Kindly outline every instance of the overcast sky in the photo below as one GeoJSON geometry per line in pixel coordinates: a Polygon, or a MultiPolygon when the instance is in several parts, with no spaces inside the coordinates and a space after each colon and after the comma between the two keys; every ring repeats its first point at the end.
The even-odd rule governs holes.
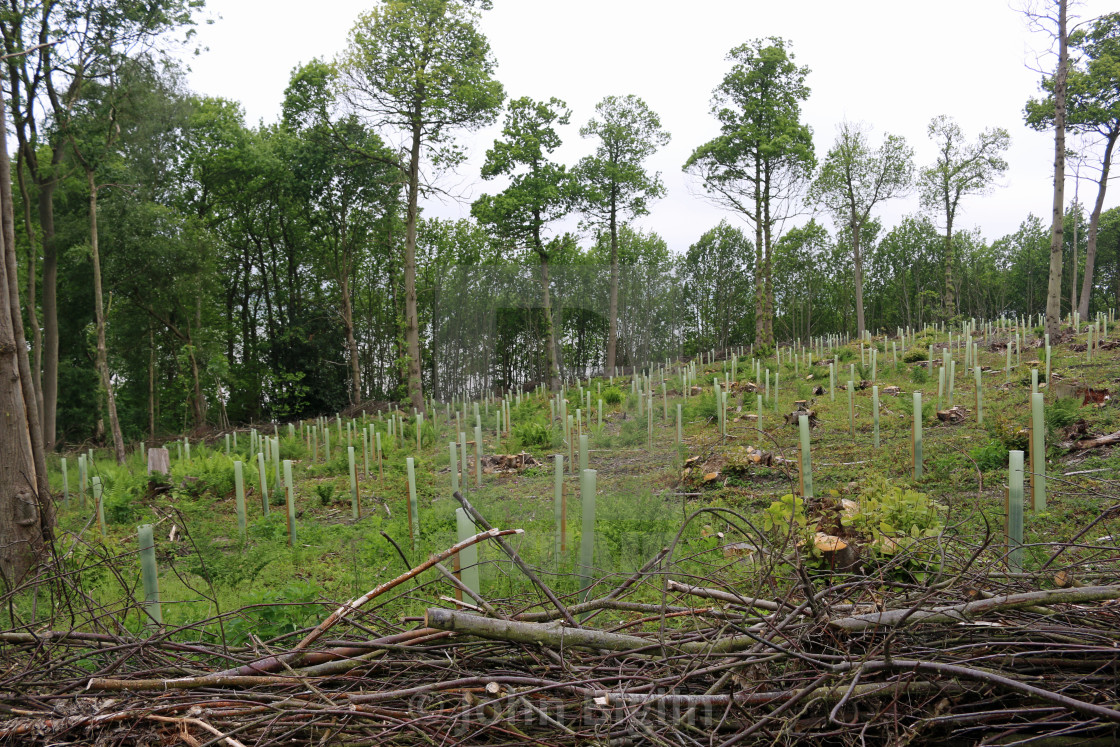
{"type": "MultiPolygon", "coordinates": [[[[482,26],[499,64],[497,75],[510,97],[562,98],[574,112],[556,160],[571,164],[591,151],[594,143],[580,138],[577,129],[591,117],[596,103],[609,94],[634,94],[644,99],[672,135],[672,142],[649,161],[649,169],[660,171],[668,192],[637,224],[660,233],[678,253],[725,217],[742,226],[737,218],[704,202],[680,168],[694,148],[716,135],[717,125],[709,110],[711,92],[729,68],[724,56],[733,47],[758,37],[780,36],[790,40],[797,63],[810,67],[811,96],[802,108],[820,158],[834,142],[837,124],[845,119],[870,124],[873,144],[886,132],[904,136],[916,152],[918,166],[933,162],[934,152],[925,130],[931,117],[945,113],[957,119],[970,139],[985,127],[1000,126],[1011,132],[1010,171],[990,195],[967,198],[957,221],[961,228],[978,227],[989,240],[1013,231],[1030,211],[1046,218],[1051,208],[1053,135],[1031,132],[1022,123],[1023,103],[1038,92],[1039,75],[1031,70],[1051,43],[1045,35],[1031,32],[1018,9],[1024,0],[942,0],[932,3],[897,0],[799,0],[793,3],[752,0],[699,0],[689,3],[630,0],[493,0],[494,9],[483,14],[482,26]]],[[[207,14],[214,22],[199,28],[199,42],[209,49],[191,60],[190,84],[195,92],[240,101],[250,124],[276,121],[291,69],[315,57],[333,59],[342,49],[355,18],[374,4],[366,0],[207,0],[207,14]]],[[[473,159],[441,184],[462,199],[427,204],[428,214],[468,217],[470,199],[499,188],[478,178],[480,160],[498,132],[495,128],[465,137],[473,159]]],[[[918,208],[916,196],[886,204],[878,212],[887,228],[918,208]]],[[[1083,0],[1074,11],[1084,20],[1116,9],[1110,2],[1083,0]]],[[[1080,200],[1091,205],[1096,185],[1082,181],[1080,200]]],[[[1067,181],[1067,195],[1072,199],[1074,180],[1067,181]]],[[[1120,202],[1115,193],[1106,206],[1120,202]]]]}

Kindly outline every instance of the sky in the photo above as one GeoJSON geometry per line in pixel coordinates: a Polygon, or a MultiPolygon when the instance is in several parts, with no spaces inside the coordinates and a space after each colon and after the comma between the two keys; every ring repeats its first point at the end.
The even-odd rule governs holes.
{"type": "MultiPolygon", "coordinates": [[[[564,142],[554,159],[570,165],[593,150],[594,141],[581,139],[577,130],[593,116],[595,104],[608,95],[637,94],[658,114],[673,140],[646,162],[650,170],[660,172],[668,193],[634,224],[662,235],[674,252],[681,252],[722,219],[747,227],[738,217],[703,200],[700,186],[681,171],[691,151],[717,134],[717,124],[710,112],[711,94],[729,68],[725,55],[732,48],[755,38],[777,36],[790,40],[797,64],[809,67],[810,96],[803,106],[803,119],[813,130],[818,159],[832,146],[840,121],[869,124],[873,144],[887,132],[907,138],[919,167],[932,163],[936,155],[926,129],[931,117],[946,113],[957,120],[970,140],[987,127],[1003,127],[1010,132],[1009,170],[990,194],[965,198],[956,221],[960,229],[978,228],[989,241],[1013,232],[1031,211],[1048,222],[1052,198],[1053,134],[1030,131],[1023,123],[1023,104],[1039,92],[1037,68],[1053,69],[1049,36],[1031,29],[1019,10],[1026,0],[940,0],[934,4],[902,0],[796,0],[697,0],[687,3],[652,0],[495,0],[480,22],[498,62],[497,76],[509,97],[560,98],[572,109],[572,124],[559,130],[564,142]]],[[[314,58],[332,59],[343,50],[354,20],[375,3],[364,0],[207,0],[206,19],[197,32],[202,53],[189,59],[188,85],[197,93],[240,101],[249,125],[276,122],[291,70],[314,58]]],[[[438,184],[457,198],[427,201],[426,215],[467,218],[471,200],[502,187],[477,176],[485,151],[499,134],[500,120],[494,127],[461,136],[472,158],[438,184]]],[[[888,228],[919,208],[916,194],[883,204],[875,213],[888,228]]],[[[1108,1],[1082,0],[1071,11],[1083,21],[1116,9],[1108,1]]],[[[1079,189],[1081,203],[1092,205],[1096,188],[1085,168],[1079,189]]],[[[1076,180],[1070,178],[1065,189],[1072,200],[1076,180]]],[[[1120,204],[1114,193],[1105,208],[1120,204]]]]}

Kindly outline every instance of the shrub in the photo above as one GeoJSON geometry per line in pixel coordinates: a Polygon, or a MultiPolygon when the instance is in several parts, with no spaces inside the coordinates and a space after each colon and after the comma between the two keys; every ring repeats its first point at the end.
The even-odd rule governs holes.
{"type": "Polygon", "coordinates": [[[928,359],[928,348],[922,348],[912,347],[903,355],[902,360],[907,363],[914,363],[928,359]]]}
{"type": "Polygon", "coordinates": [[[514,438],[519,446],[523,449],[534,446],[546,447],[551,445],[552,439],[550,431],[541,422],[531,421],[514,426],[512,432],[514,438]]]}
{"type": "Polygon", "coordinates": [[[920,384],[926,383],[929,379],[929,373],[925,367],[921,366],[915,366],[911,369],[910,378],[913,383],[920,384]]]}

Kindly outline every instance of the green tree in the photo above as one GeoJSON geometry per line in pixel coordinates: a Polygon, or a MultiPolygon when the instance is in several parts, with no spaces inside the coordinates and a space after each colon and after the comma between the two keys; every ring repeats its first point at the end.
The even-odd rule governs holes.
{"type": "MultiPolygon", "coordinates": [[[[36,388],[42,414],[43,434],[47,450],[55,447],[59,362],[58,292],[59,257],[54,214],[55,191],[65,176],[65,163],[70,144],[66,128],[88,82],[111,75],[125,59],[140,57],[171,44],[169,33],[194,25],[194,14],[202,5],[202,0],[11,0],[0,15],[0,24],[19,159],[19,182],[25,204],[37,201],[37,226],[32,225],[30,207],[24,212],[29,242],[40,244],[42,256],[42,343],[37,330],[33,330],[36,388]],[[33,196],[26,187],[24,168],[36,190],[33,196]]],[[[35,285],[34,261],[30,262],[28,285],[35,285]]]]}
{"type": "Polygon", "coordinates": [[[992,190],[994,180],[1007,171],[1008,165],[1003,156],[1010,144],[1010,135],[1003,128],[990,128],[983,131],[975,142],[966,142],[963,131],[955,121],[946,115],[939,115],[930,121],[927,131],[937,148],[937,157],[934,163],[921,171],[919,183],[922,206],[929,211],[941,214],[945,219],[943,267],[945,277],[942,300],[942,313],[947,319],[957,315],[957,302],[954,292],[955,284],[953,273],[956,260],[953,251],[953,229],[962,197],[983,194],[992,190]]]}
{"type": "MultiPolygon", "coordinates": [[[[1087,319],[1094,277],[1100,223],[1115,146],[1120,137],[1120,13],[1110,13],[1093,20],[1088,28],[1075,30],[1070,34],[1069,43],[1077,56],[1068,70],[1066,85],[1066,121],[1069,128],[1083,137],[1095,139],[1091,147],[1100,150],[1096,199],[1090,216],[1084,277],[1077,307],[1081,316],[1087,319]]],[[[1029,100],[1026,106],[1026,123],[1036,130],[1047,130],[1055,125],[1057,76],[1048,76],[1041,84],[1046,97],[1029,100]]]]}
{"type": "Polygon", "coordinates": [[[741,230],[725,221],[704,233],[697,242],[691,245],[683,258],[681,278],[685,297],[688,303],[697,350],[717,349],[724,350],[743,341],[747,337],[740,325],[745,316],[742,310],[750,305],[751,286],[750,269],[747,263],[754,251],[750,241],[741,230]]]}
{"type": "Polygon", "coordinates": [[[845,122],[840,125],[836,143],[826,156],[810,191],[811,199],[826,206],[837,222],[847,228],[851,238],[855,291],[855,300],[858,335],[862,338],[866,329],[865,320],[861,234],[875,206],[881,202],[906,194],[913,181],[913,152],[903,138],[887,134],[878,149],[873,149],[868,142],[866,126],[845,122]]]}
{"type": "Polygon", "coordinates": [[[745,43],[727,54],[733,66],[713,93],[712,114],[720,121],[720,135],[693,151],[683,169],[702,182],[705,195],[714,203],[740,213],[755,228],[755,295],[756,341],[764,345],[773,342],[773,290],[772,251],[775,231],[783,222],[801,209],[803,193],[815,164],[811,130],[801,122],[801,104],[810,93],[805,81],[810,69],[797,66],[785,40],[775,37],[745,43]]]}
{"type": "Polygon", "coordinates": [[[504,139],[495,141],[482,167],[483,178],[509,177],[509,186],[497,195],[483,195],[472,206],[472,213],[482,224],[492,227],[503,240],[511,243],[515,249],[528,248],[538,258],[542,306],[546,341],[546,368],[551,390],[558,390],[560,383],[549,281],[549,249],[544,237],[548,224],[565,216],[571,209],[571,180],[566,168],[549,160],[549,156],[562,144],[554,126],[569,124],[570,112],[563,101],[553,98],[546,102],[540,102],[524,97],[510,102],[502,133],[504,139]]]}
{"type": "Polygon", "coordinates": [[[395,183],[397,172],[390,164],[393,157],[376,134],[372,133],[354,115],[336,119],[331,116],[334,69],[318,60],[294,70],[284,102],[284,126],[296,135],[295,172],[296,205],[304,211],[309,237],[315,245],[318,263],[338,290],[337,314],[343,325],[350,370],[350,404],[355,405],[363,401],[362,372],[354,309],[354,290],[363,252],[371,249],[378,218],[385,209],[393,209],[398,188],[395,183]]]}
{"type": "Polygon", "coordinates": [[[339,60],[343,96],[353,109],[376,127],[401,136],[401,156],[393,161],[404,177],[407,193],[404,256],[405,315],[409,396],[413,407],[422,412],[425,407],[421,377],[419,327],[416,296],[416,236],[420,194],[431,187],[422,183],[422,162],[427,157],[436,168],[451,168],[463,161],[463,151],[451,140],[454,131],[476,129],[493,122],[504,98],[503,86],[492,77],[496,64],[487,41],[478,29],[479,16],[471,4],[452,0],[387,0],[359,17],[349,35],[348,47],[339,60]]]}
{"type": "Polygon", "coordinates": [[[598,139],[594,154],[581,159],[575,170],[580,186],[580,206],[595,224],[608,227],[610,242],[610,283],[605,367],[612,373],[616,364],[618,327],[619,263],[619,226],[627,218],[647,214],[649,202],[664,195],[665,189],[658,173],[648,174],[642,163],[670,141],[670,134],[662,128],[659,116],[638,96],[607,96],[596,105],[596,116],[580,129],[581,137],[598,139]]]}

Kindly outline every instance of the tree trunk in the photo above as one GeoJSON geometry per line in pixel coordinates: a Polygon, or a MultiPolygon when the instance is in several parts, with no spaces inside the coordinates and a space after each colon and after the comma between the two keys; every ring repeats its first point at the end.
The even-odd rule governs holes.
{"type": "Polygon", "coordinates": [[[43,269],[42,276],[42,300],[44,341],[43,354],[43,434],[45,451],[53,451],[56,445],[56,431],[59,359],[59,336],[57,302],[58,260],[54,219],[53,200],[56,184],[52,177],[38,181],[38,207],[40,228],[42,236],[43,269]]]}
{"type": "Polygon", "coordinates": [[[341,274],[342,314],[345,330],[347,345],[350,357],[351,379],[352,377],[350,398],[352,406],[361,403],[361,373],[358,346],[354,332],[353,309],[349,278],[349,262],[341,274]]]}
{"type": "Polygon", "coordinates": [[[538,237],[536,242],[540,266],[540,278],[546,341],[546,364],[550,390],[554,392],[559,390],[560,382],[556,354],[556,337],[553,323],[549,282],[549,263],[548,254],[543,248],[538,237]]]}
{"type": "Polygon", "coordinates": [[[1054,182],[1049,275],[1046,312],[1046,330],[1053,337],[1057,336],[1060,324],[1060,301],[1063,254],[1063,239],[1065,156],[1066,98],[1068,46],[1067,41],[1067,0],[1057,0],[1059,8],[1058,29],[1059,60],[1054,85],[1055,116],[1054,120],[1055,134],[1054,182]]]}
{"type": "Polygon", "coordinates": [[[608,337],[607,342],[606,375],[613,375],[616,364],[616,348],[618,325],[618,297],[619,275],[617,225],[617,207],[613,190],[610,212],[611,268],[610,272],[608,337]]]}
{"type": "Polygon", "coordinates": [[[1102,171],[1098,186],[1098,192],[1093,211],[1091,215],[1087,241],[1086,263],[1080,300],[1078,308],[1079,313],[1082,318],[1088,318],[1090,300],[1094,276],[1095,263],[1100,217],[1103,207],[1113,151],[1117,140],[1120,136],[1120,130],[1114,130],[1108,137],[1105,153],[1102,162],[1102,171]]]}
{"type": "MultiPolygon", "coordinates": [[[[115,454],[118,464],[124,464],[125,454],[111,378],[107,362],[106,327],[104,311],[98,239],[97,218],[97,189],[93,171],[87,168],[87,183],[90,191],[89,200],[89,220],[91,257],[93,265],[93,281],[97,340],[96,353],[96,363],[102,386],[106,397],[115,454]]],[[[193,369],[194,356],[192,351],[191,357],[193,369]]]]}
{"type": "Polygon", "coordinates": [[[943,312],[946,320],[953,318],[956,314],[956,300],[954,290],[954,275],[953,271],[954,257],[952,238],[954,211],[947,197],[946,202],[946,218],[947,216],[944,259],[945,265],[945,286],[943,298],[943,312]]]}
{"type": "Polygon", "coordinates": [[[3,227],[0,236],[0,321],[0,578],[8,588],[18,583],[34,565],[46,556],[54,525],[54,514],[50,499],[42,442],[42,434],[27,354],[19,300],[10,168],[4,128],[0,127],[0,211],[3,227]]]}
{"type": "MultiPolygon", "coordinates": [[[[415,256],[417,231],[421,130],[419,124],[414,124],[413,128],[408,175],[408,198],[406,220],[405,260],[404,267],[406,338],[408,364],[408,388],[411,404],[419,412],[425,412],[425,407],[421,376],[418,315],[416,289],[416,260],[415,256]]],[[[421,113],[418,111],[414,113],[414,122],[419,122],[421,113]]]]}
{"type": "Polygon", "coordinates": [[[148,431],[150,439],[154,440],[155,434],[155,423],[156,419],[155,398],[156,359],[155,350],[154,330],[150,330],[149,334],[150,348],[149,371],[149,427],[148,431]]]}
{"type": "Polygon", "coordinates": [[[853,267],[856,302],[857,330],[858,336],[862,341],[865,331],[865,318],[862,281],[862,263],[860,249],[860,227],[857,223],[851,222],[850,227],[852,233],[853,255],[854,263],[853,267]]]}
{"type": "Polygon", "coordinates": [[[29,326],[31,327],[33,360],[31,369],[40,424],[44,419],[42,380],[42,352],[43,340],[37,312],[37,259],[35,228],[32,219],[30,198],[26,185],[22,162],[22,151],[18,157],[16,170],[24,211],[24,221],[28,239],[27,252],[27,296],[26,305],[29,326]]]}

